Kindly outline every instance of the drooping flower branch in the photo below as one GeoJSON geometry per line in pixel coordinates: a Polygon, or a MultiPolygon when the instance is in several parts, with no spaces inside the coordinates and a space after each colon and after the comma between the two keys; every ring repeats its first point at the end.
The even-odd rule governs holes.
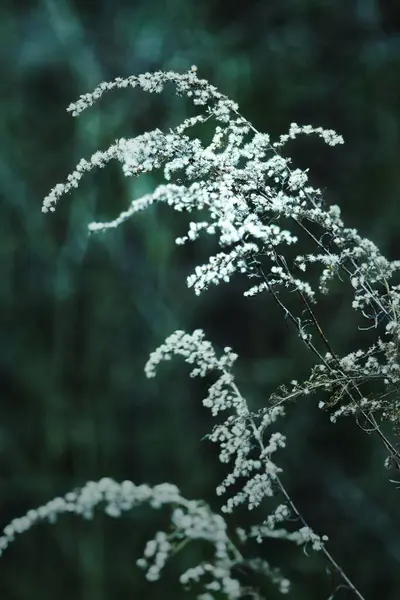
{"type": "MultiPolygon", "coordinates": [[[[323,388],[333,393],[330,401],[318,403],[322,407],[335,407],[332,418],[351,414],[362,415],[371,429],[377,432],[392,456],[400,458],[398,451],[382,432],[377,421],[378,414],[400,428],[400,414],[398,401],[400,330],[399,311],[400,287],[391,281],[399,272],[400,261],[389,262],[371,241],[360,236],[356,230],[344,227],[338,206],[326,206],[320,191],[308,183],[308,171],[291,167],[291,159],[281,155],[287,142],[301,135],[315,134],[331,147],[344,142],[334,131],[292,123],[288,132],[273,143],[269,135],[258,132],[238,111],[238,106],[203,79],[198,78],[195,67],[187,73],[156,72],[103,83],[91,94],[85,94],[67,109],[75,116],[93,104],[106,91],[123,87],[138,87],[149,93],[160,93],[168,83],[174,84],[178,94],[188,96],[201,111],[167,133],[157,129],[127,140],[118,140],[104,152],[96,152],[88,161],[83,159],[64,184],[56,185],[43,202],[43,211],[54,210],[59,197],[78,185],[83,173],[95,167],[102,167],[112,159],[120,160],[124,174],[131,177],[163,167],[166,183],[157,187],[154,192],[132,201],[131,206],[110,223],[90,223],[89,231],[100,232],[118,226],[137,212],[159,202],[168,204],[178,211],[208,211],[208,220],[191,221],[187,234],[175,240],[180,245],[194,240],[203,233],[216,235],[221,251],[210,257],[207,263],[198,266],[186,282],[198,295],[213,284],[228,282],[237,271],[256,281],[244,294],[249,296],[266,291],[274,297],[295,325],[301,338],[317,357],[318,363],[310,376],[311,389],[323,388]],[[346,357],[340,357],[333,351],[310,306],[317,301],[318,293],[327,294],[332,279],[346,275],[354,291],[352,307],[371,323],[370,327],[384,326],[384,338],[378,337],[370,348],[356,350],[346,357]],[[304,234],[315,243],[316,253],[296,256],[289,262],[285,248],[297,243],[299,232],[304,234]],[[291,314],[280,295],[282,289],[297,293],[306,310],[306,318],[291,314]],[[192,128],[207,121],[208,128],[214,126],[211,142],[207,145],[187,134],[192,128]],[[381,382],[382,393],[370,401],[359,388],[370,379],[381,382]],[[317,290],[306,275],[311,267],[321,265],[317,290]],[[315,225],[321,233],[315,234],[315,225]]],[[[293,397],[310,388],[305,382],[288,393],[293,397]]]]}
{"type": "Polygon", "coordinates": [[[159,363],[169,360],[174,356],[182,356],[187,364],[194,365],[190,377],[204,377],[213,372],[217,379],[209,388],[207,397],[203,401],[203,405],[211,410],[213,416],[218,416],[221,412],[228,411],[229,415],[224,421],[215,426],[208,439],[220,446],[219,458],[222,463],[234,463],[232,469],[216,490],[218,495],[226,494],[229,488],[242,482],[242,488],[229,498],[221,510],[226,513],[231,513],[237,506],[246,505],[250,511],[261,504],[265,499],[275,497],[276,506],[270,515],[260,524],[252,526],[248,533],[242,527],[237,531],[243,544],[253,537],[260,543],[267,539],[284,539],[300,544],[311,544],[313,550],[322,552],[329,563],[340,575],[348,588],[361,600],[365,600],[361,593],[334,559],[326,547],[327,535],[320,536],[314,532],[296,506],[279,475],[283,470],[273,461],[272,455],[279,449],[286,447],[286,437],[281,433],[275,431],[265,440],[267,430],[275,423],[278,418],[284,416],[284,408],[282,404],[277,404],[271,409],[266,408],[256,414],[250,410],[246,400],[241,393],[236,383],[231,369],[237,357],[230,347],[225,347],[219,359],[212,345],[205,337],[203,330],[195,330],[191,335],[179,330],[168,337],[163,344],[152,353],[145,367],[146,377],[154,377],[159,363]],[[298,530],[292,531],[277,526],[294,517],[299,525],[298,530]]]}
{"type": "MultiPolygon", "coordinates": [[[[200,329],[190,335],[177,331],[150,357],[145,374],[153,377],[157,363],[178,353],[194,366],[192,376],[202,376],[212,372],[218,376],[204,402],[215,417],[225,410],[231,411],[226,420],[215,427],[209,438],[220,445],[221,462],[233,462],[233,468],[218,488],[218,494],[225,494],[233,484],[244,483],[239,491],[225,502],[223,509],[227,514],[240,504],[252,509],[278,489],[280,502],[262,525],[240,533],[241,540],[280,537],[300,543],[308,542],[321,551],[359,599],[364,598],[329,553],[323,539],[311,530],[294,504],[280,478],[280,469],[272,459],[272,454],[286,444],[284,435],[274,431],[266,441],[265,432],[283,412],[288,401],[323,392],[319,407],[330,411],[331,421],[346,415],[362,417],[369,430],[377,434],[388,450],[390,459],[400,460],[400,452],[382,431],[381,421],[388,421],[400,432],[400,407],[398,398],[400,337],[400,285],[396,282],[400,261],[387,261],[373,242],[360,236],[355,229],[345,227],[338,206],[327,206],[320,190],[310,184],[308,171],[292,167],[290,158],[284,155],[287,143],[301,135],[317,135],[331,147],[344,142],[334,131],[292,123],[288,133],[273,142],[268,134],[261,133],[240,114],[238,106],[197,74],[194,66],[188,73],[156,72],[103,83],[92,93],[82,96],[67,109],[76,116],[89,107],[107,91],[119,88],[140,88],[145,92],[160,93],[168,83],[174,85],[178,94],[188,96],[200,112],[167,132],[156,129],[131,139],[119,139],[107,149],[80,161],[65,183],[57,184],[43,202],[43,212],[54,211],[59,198],[78,186],[84,173],[115,160],[120,161],[125,176],[134,177],[161,168],[166,181],[149,194],[133,200],[127,209],[110,222],[94,222],[88,225],[91,233],[105,232],[122,224],[137,212],[157,203],[167,204],[178,211],[201,211],[201,219],[190,222],[187,233],[177,238],[176,244],[183,245],[205,234],[216,236],[219,250],[187,278],[187,284],[199,295],[212,285],[228,282],[238,272],[252,281],[244,296],[267,292],[280,307],[317,360],[305,382],[293,381],[273,392],[267,406],[258,414],[251,413],[230,372],[236,356],[228,347],[219,359],[200,329]],[[313,308],[322,295],[329,294],[332,280],[347,281],[352,291],[352,308],[365,319],[366,329],[376,328],[376,337],[373,344],[341,356],[334,350],[313,308]],[[308,254],[292,252],[301,235],[313,244],[314,252],[308,254]],[[206,124],[212,140],[206,144],[193,134],[193,128],[206,124]],[[277,527],[291,515],[295,516],[301,526],[297,532],[277,527]],[[298,297],[299,307],[295,312],[285,300],[286,291],[298,297]],[[380,388],[373,397],[365,393],[366,384],[371,381],[380,388]]],[[[213,596],[205,594],[201,600],[210,600],[213,596]]]]}

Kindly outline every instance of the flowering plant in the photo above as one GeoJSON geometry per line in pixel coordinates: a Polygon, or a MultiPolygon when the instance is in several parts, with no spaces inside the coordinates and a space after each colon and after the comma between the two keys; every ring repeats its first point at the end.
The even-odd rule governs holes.
{"type": "Polygon", "coordinates": [[[102,84],[67,108],[76,117],[109,90],[136,86],[149,93],[160,93],[169,82],[175,85],[177,94],[189,97],[199,112],[167,132],[156,129],[131,139],[119,139],[107,149],[81,160],[65,182],[55,186],[43,202],[43,212],[54,211],[59,198],[78,186],[83,174],[116,158],[121,164],[125,176],[133,177],[162,168],[165,181],[151,193],[133,201],[127,209],[110,222],[93,222],[88,226],[91,233],[107,232],[155,203],[165,203],[178,211],[200,211],[205,220],[192,220],[187,233],[175,240],[180,246],[195,240],[204,233],[217,236],[219,251],[187,277],[187,284],[197,295],[239,274],[251,280],[245,296],[269,293],[317,360],[306,380],[279,387],[259,413],[253,413],[235,381],[233,366],[238,356],[227,346],[219,356],[202,330],[173,332],[150,357],[145,367],[146,377],[154,377],[159,363],[178,355],[193,366],[191,377],[215,377],[203,404],[219,420],[207,438],[218,444],[220,461],[231,464],[231,470],[216,490],[218,495],[227,495],[234,485],[236,492],[227,497],[221,511],[228,516],[241,504],[251,510],[270,498],[274,506],[261,524],[229,533],[228,522],[202,502],[186,500],[174,485],[162,484],[154,488],[125,481],[121,485],[108,478],[84,486],[10,523],[0,540],[1,552],[16,536],[43,518],[52,520],[65,511],[91,518],[95,505],[103,503],[107,514],[116,517],[145,501],[155,508],[171,504],[171,532],[159,532],[147,545],[138,565],[147,571],[148,580],[157,580],[168,557],[189,540],[205,539],[214,546],[213,559],[193,567],[180,576],[183,586],[198,582],[200,600],[211,600],[219,594],[233,600],[249,593],[254,598],[263,598],[257,586],[243,585],[235,570],[242,564],[269,577],[283,594],[290,590],[290,582],[279,570],[258,557],[247,557],[246,548],[250,539],[270,544],[275,537],[320,551],[356,597],[365,598],[327,550],[327,537],[314,532],[295,505],[282,480],[275,454],[286,446],[286,436],[275,430],[275,422],[283,420],[286,404],[310,393],[325,392],[319,407],[329,411],[331,420],[350,415],[361,420],[378,436],[389,452],[388,462],[400,460],[399,452],[382,431],[381,422],[387,419],[399,433],[400,417],[398,396],[400,335],[399,311],[400,287],[395,280],[400,268],[400,261],[389,262],[371,241],[361,237],[355,229],[345,227],[338,206],[327,206],[320,190],[310,185],[308,171],[292,167],[290,158],[282,156],[287,142],[301,135],[316,135],[331,147],[344,142],[335,131],[292,123],[288,133],[273,142],[268,134],[258,132],[240,113],[237,105],[199,76],[194,66],[186,73],[154,72],[102,84]],[[328,294],[334,278],[347,279],[353,290],[352,306],[377,334],[373,345],[341,357],[334,351],[313,309],[321,295],[328,294]],[[296,244],[300,236],[306,236],[314,245],[315,253],[305,255],[295,254],[287,248],[296,244]],[[189,133],[206,122],[212,129],[212,138],[207,144],[189,133]],[[299,300],[300,317],[284,302],[287,291],[293,293],[299,300]],[[373,380],[380,388],[372,399],[362,393],[366,383],[373,380]]]}

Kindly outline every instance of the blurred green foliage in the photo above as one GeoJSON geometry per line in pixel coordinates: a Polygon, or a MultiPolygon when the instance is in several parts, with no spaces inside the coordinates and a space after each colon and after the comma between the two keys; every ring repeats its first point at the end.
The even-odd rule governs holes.
{"type": "MultiPolygon", "coordinates": [[[[196,386],[178,361],[162,369],[156,382],[146,381],[142,370],[148,355],[173,329],[202,327],[218,346],[232,345],[240,356],[238,377],[254,408],[261,407],[278,384],[303,375],[312,361],[269,297],[243,298],[241,280],[213,289],[198,299],[185,288],[185,276],[216,247],[212,239],[194,247],[176,248],[174,240],[185,228],[188,218],[158,207],[102,237],[87,236],[88,222],[117,215],[131,199],[149,191],[158,183],[157,176],[125,181],[115,165],[86,177],[78,191],[62,200],[54,216],[40,213],[41,201],[53,185],[63,180],[79,159],[119,138],[180,122],[188,109],[187,103],[171,94],[155,98],[129,90],[110,93],[77,120],[65,113],[65,106],[103,80],[157,69],[185,70],[195,63],[203,76],[240,104],[242,112],[261,130],[278,136],[294,121],[333,128],[345,136],[346,146],[331,150],[310,139],[292,148],[299,166],[310,167],[313,182],[324,189],[327,200],[340,205],[347,222],[375,241],[390,258],[399,258],[399,200],[400,12],[396,2],[369,0],[282,0],[235,2],[174,0],[20,1],[0,4],[0,28],[2,72],[0,126],[2,145],[0,160],[0,335],[0,524],[88,480],[108,476],[153,484],[172,480],[188,497],[203,498],[218,508],[214,490],[223,473],[214,448],[201,438],[213,427],[212,419],[200,405],[204,387],[196,386]]],[[[312,526],[331,537],[331,551],[369,599],[398,599],[400,554],[398,496],[382,467],[385,453],[379,443],[349,420],[332,426],[313,398],[289,409],[286,425],[288,448],[282,455],[286,483],[312,526]]],[[[160,584],[148,584],[134,564],[145,542],[159,524],[160,517],[145,511],[117,522],[101,517],[88,524],[66,516],[54,527],[43,525],[17,540],[0,560],[0,597],[15,600],[49,598],[84,600],[142,597],[149,593],[154,600],[187,597],[175,581],[181,561],[195,558],[200,549],[172,564],[160,584]]],[[[335,586],[320,557],[306,557],[295,549],[279,544],[261,550],[293,578],[297,600],[327,598],[335,586]]],[[[340,353],[358,348],[358,323],[348,306],[349,291],[344,285],[317,310],[331,341],[340,353]]],[[[336,598],[351,597],[339,590],[336,598]]]]}

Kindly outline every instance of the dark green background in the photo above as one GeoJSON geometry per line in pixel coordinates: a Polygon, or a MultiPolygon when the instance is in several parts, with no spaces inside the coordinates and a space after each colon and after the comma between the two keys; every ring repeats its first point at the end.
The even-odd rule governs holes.
{"type": "MultiPolygon", "coordinates": [[[[224,472],[217,459],[216,449],[202,438],[214,424],[201,402],[206,387],[191,380],[179,360],[163,368],[155,381],[146,381],[142,370],[149,353],[174,330],[202,327],[218,348],[230,344],[239,354],[237,378],[252,407],[261,408],[279,383],[303,376],[313,362],[268,296],[242,298],[247,283],[238,278],[197,298],[186,288],[185,277],[217,247],[214,238],[186,248],[175,247],[174,238],[184,233],[189,219],[159,206],[101,237],[88,237],[86,227],[91,220],[115,217],[134,198],[153,189],[158,179],[124,180],[115,163],[86,177],[78,191],[61,199],[56,214],[41,214],[42,197],[71,171],[80,158],[121,138],[181,122],[188,103],[170,94],[156,98],[131,89],[111,93],[76,120],[65,112],[66,105],[104,80],[157,69],[187,70],[194,62],[202,75],[241,105],[241,111],[259,129],[279,136],[292,121],[335,129],[345,137],[346,145],[331,149],[310,138],[292,147],[299,166],[310,167],[313,183],[325,189],[326,200],[340,205],[348,224],[375,241],[388,256],[399,259],[400,125],[400,13],[396,0],[277,0],[230,2],[220,0],[54,1],[0,2],[1,77],[0,236],[0,525],[84,482],[107,475],[140,483],[175,482],[186,496],[207,499],[217,510],[220,500],[213,493],[224,472]]],[[[331,537],[330,550],[368,599],[398,600],[400,593],[400,540],[399,495],[382,466],[386,454],[377,440],[364,434],[351,420],[333,425],[316,407],[319,398],[313,397],[291,408],[284,426],[289,448],[281,454],[286,484],[313,527],[331,537]]],[[[146,540],[167,521],[145,509],[118,521],[100,516],[91,523],[65,516],[56,526],[41,525],[19,538],[0,560],[0,598],[9,600],[64,599],[190,598],[175,584],[177,570],[201,556],[201,547],[174,561],[159,584],[148,584],[134,564],[146,540]]],[[[262,548],[263,555],[282,567],[295,583],[292,597],[300,600],[327,599],[333,588],[321,556],[306,557],[301,550],[273,543],[262,548]]],[[[358,320],[349,306],[349,287],[341,286],[317,311],[335,348],[343,353],[358,348],[358,320]]],[[[335,598],[351,598],[350,593],[340,590],[335,598]]],[[[236,519],[251,522],[248,514],[240,513],[236,519]]],[[[272,600],[277,594],[266,586],[265,593],[272,600]]]]}

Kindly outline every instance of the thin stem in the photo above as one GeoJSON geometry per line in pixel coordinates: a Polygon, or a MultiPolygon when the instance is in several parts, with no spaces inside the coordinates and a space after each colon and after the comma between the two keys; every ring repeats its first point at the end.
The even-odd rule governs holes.
{"type": "MultiPolygon", "coordinates": [[[[359,599],[360,600],[366,600],[365,598],[352,582],[349,578],[324,545],[322,545],[321,550],[324,555],[327,559],[337,571],[348,586],[359,599]]],[[[276,480],[280,489],[282,493],[285,497],[288,503],[295,514],[305,527],[309,527],[306,521],[295,505],[286,489],[282,483],[278,475],[276,475],[276,480]]]]}
{"type": "MultiPolygon", "coordinates": [[[[361,600],[366,600],[365,598],[352,582],[340,566],[326,548],[324,544],[321,543],[321,551],[327,559],[357,597],[361,600]]],[[[246,401],[235,382],[231,382],[231,387],[242,403],[249,418],[254,436],[257,441],[262,454],[265,449],[264,443],[255,423],[246,401]]],[[[293,512],[303,525],[303,526],[312,531],[312,529],[307,522],[294,503],[289,493],[277,474],[275,474],[274,479],[293,512]]]]}

